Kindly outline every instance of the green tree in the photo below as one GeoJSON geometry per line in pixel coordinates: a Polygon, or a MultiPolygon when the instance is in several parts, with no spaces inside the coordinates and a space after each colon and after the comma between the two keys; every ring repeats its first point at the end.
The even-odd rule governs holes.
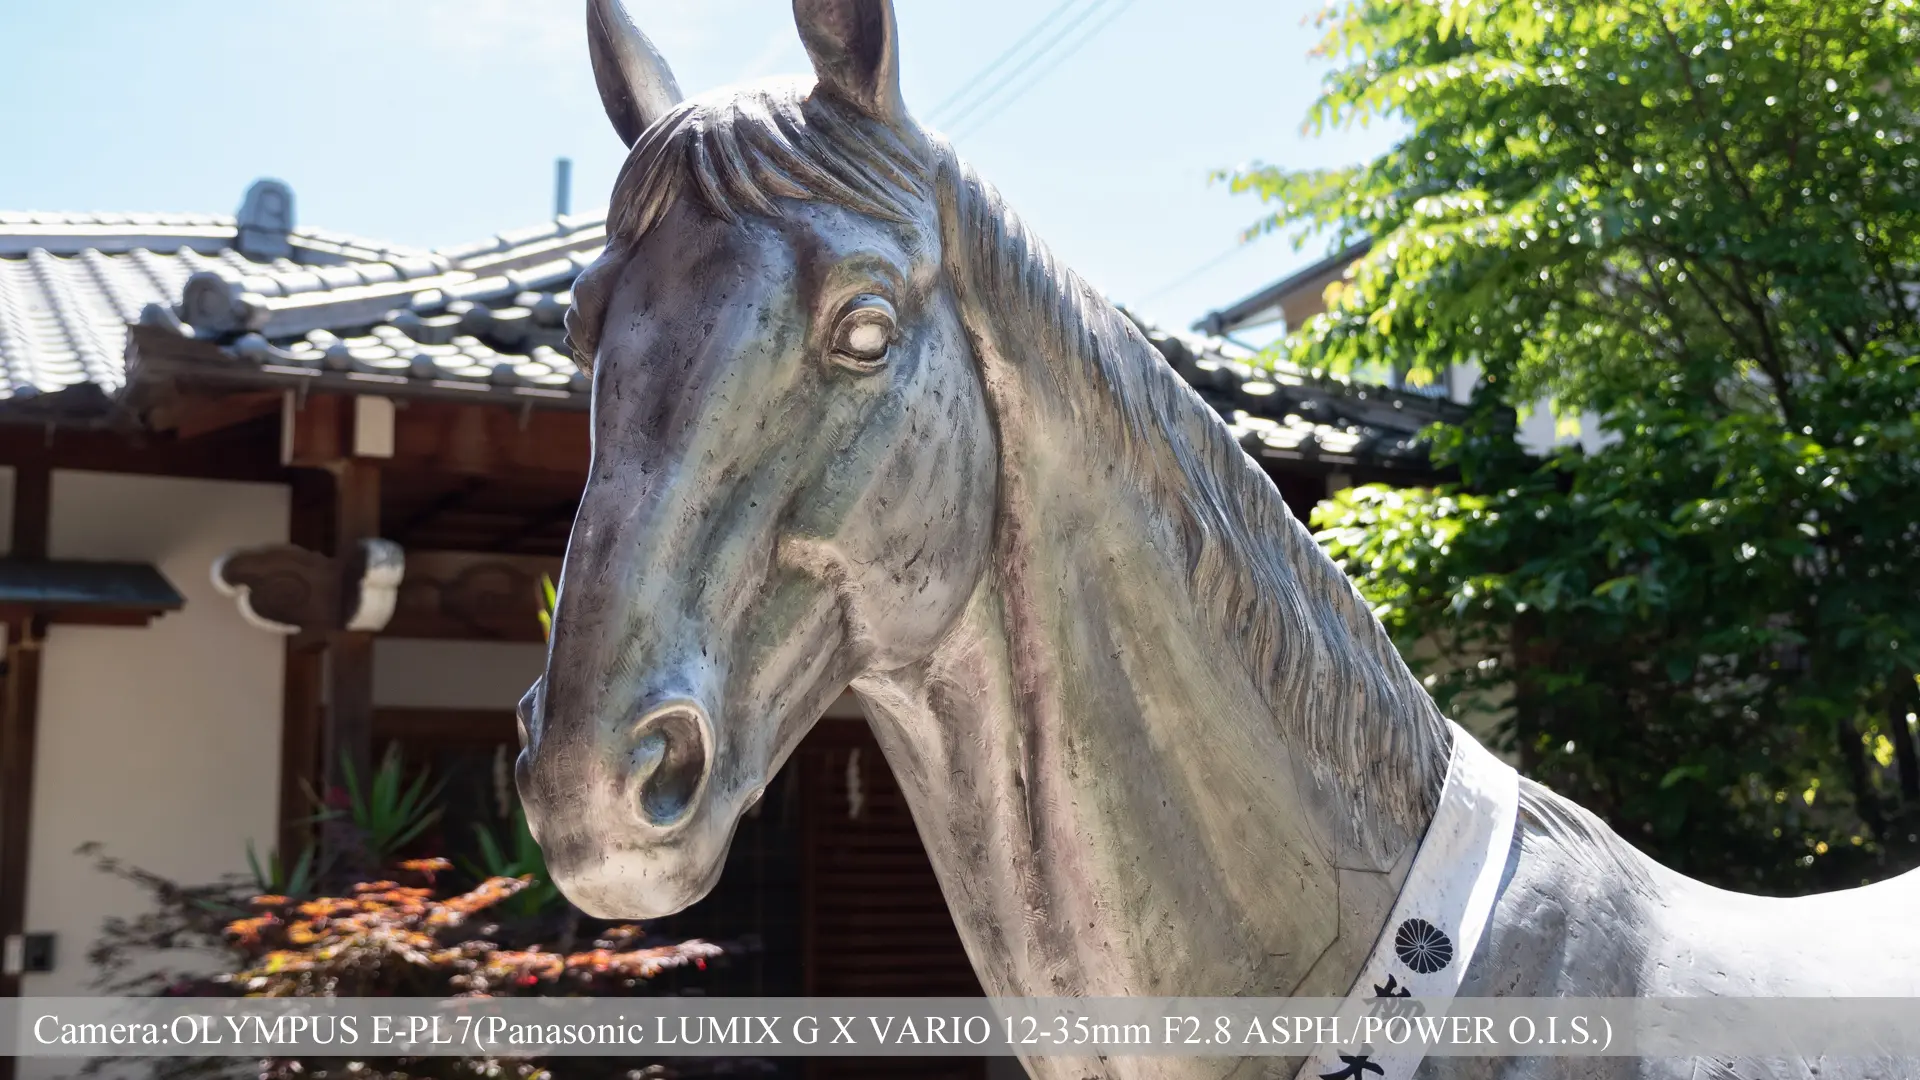
{"type": "Polygon", "coordinates": [[[1293,331],[1279,349],[1319,371],[1398,370],[1418,381],[1460,362],[1482,371],[1471,423],[1434,433],[1436,455],[1460,480],[1428,490],[1355,489],[1321,508],[1315,524],[1402,642],[1438,645],[1428,682],[1452,714],[1496,710],[1527,771],[1606,816],[1620,832],[1672,867],[1733,887],[1784,892],[1852,884],[1912,865],[1920,848],[1920,761],[1910,723],[1920,659],[1919,307],[1911,284],[1920,251],[1920,153],[1916,148],[1916,3],[1863,0],[1350,0],[1326,11],[1324,52],[1337,63],[1309,125],[1388,119],[1409,133],[1384,157],[1347,170],[1301,172],[1256,165],[1229,178],[1270,205],[1260,229],[1375,241],[1325,313],[1293,331]],[[1563,415],[1600,414],[1609,446],[1532,458],[1513,442],[1514,412],[1549,397],[1563,415]]]}

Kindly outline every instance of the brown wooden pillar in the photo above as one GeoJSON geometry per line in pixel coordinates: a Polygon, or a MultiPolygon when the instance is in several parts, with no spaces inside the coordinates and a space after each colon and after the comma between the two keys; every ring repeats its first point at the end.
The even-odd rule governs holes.
{"type": "MultiPolygon", "coordinates": [[[[41,644],[44,638],[45,619],[34,614],[20,614],[6,619],[4,695],[0,697],[0,942],[24,934],[31,834],[31,818],[37,737],[41,644]]],[[[16,468],[11,559],[35,560],[47,558],[51,471],[41,463],[16,468]]],[[[0,971],[0,996],[20,996],[20,976],[0,971]]],[[[13,1059],[0,1058],[0,1080],[11,1080],[14,1069],[13,1059]]]]}
{"type": "MultiPolygon", "coordinates": [[[[324,792],[323,759],[323,735],[325,728],[325,637],[309,632],[287,637],[284,660],[283,707],[279,811],[279,856],[290,867],[317,839],[311,821],[319,809],[312,800],[324,792]]],[[[290,544],[318,553],[330,552],[333,528],[333,485],[331,475],[320,469],[300,469],[290,472],[290,544]]]]}
{"type": "MultiPolygon", "coordinates": [[[[283,462],[301,473],[294,486],[293,544],[331,557],[341,594],[331,608],[340,614],[354,611],[363,542],[380,537],[381,459],[392,456],[393,412],[390,404],[325,394],[304,398],[289,394],[283,410],[283,462]]],[[[307,788],[329,801],[345,790],[348,767],[365,785],[372,762],[373,696],[373,632],[340,630],[337,623],[322,632],[299,634],[289,642],[283,737],[282,832],[288,860],[306,842],[299,821],[313,813],[307,788]]],[[[356,853],[342,849],[347,837],[341,829],[325,829],[321,837],[323,855],[353,857],[356,853]]]]}
{"type": "Polygon", "coordinates": [[[321,793],[322,738],[324,729],[324,648],[312,642],[290,637],[284,651],[283,728],[280,769],[278,856],[290,867],[315,840],[311,820],[319,810],[312,800],[321,793]]]}
{"type": "MultiPolygon", "coordinates": [[[[344,787],[345,762],[365,784],[371,762],[373,706],[373,633],[340,630],[331,635],[327,650],[327,692],[328,710],[325,769],[329,789],[344,787]]],[[[342,566],[352,566],[362,541],[379,537],[380,472],[374,463],[349,458],[334,467],[336,500],[334,554],[342,566]]],[[[343,610],[352,610],[352,597],[344,597],[343,610]]],[[[349,581],[357,584],[357,577],[348,574],[349,581]]]]}

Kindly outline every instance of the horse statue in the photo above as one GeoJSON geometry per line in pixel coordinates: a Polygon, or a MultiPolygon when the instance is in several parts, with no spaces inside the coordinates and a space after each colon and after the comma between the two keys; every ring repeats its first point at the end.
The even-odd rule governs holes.
{"type": "MultiPolygon", "coordinates": [[[[545,672],[522,702],[517,784],[554,881],[590,915],[653,918],[684,910],[714,886],[737,823],[832,700],[851,687],[903,789],[967,951],[987,994],[1008,997],[1344,997],[1374,952],[1436,812],[1466,734],[1442,716],[1362,599],[1211,410],[1124,316],[1056,259],[945,140],[916,123],[901,96],[894,6],[887,0],[793,0],[814,79],[761,81],[684,100],[667,65],[616,0],[588,0],[591,62],[609,119],[630,150],[611,197],[605,251],[575,284],[570,346],[594,376],[591,469],[564,562],[545,672]]],[[[1705,886],[1652,863],[1577,804],[1520,779],[1508,832],[1496,834],[1494,896],[1477,945],[1460,958],[1459,996],[1920,996],[1920,949],[1886,940],[1920,911],[1920,875],[1799,900],[1746,897],[1705,886]]],[[[1801,1062],[1430,1057],[1419,1076],[1800,1077],[1801,1062]]],[[[1145,1057],[1022,1059],[1034,1077],[1290,1077],[1301,1060],[1145,1057]]],[[[1866,1076],[1829,1061],[1822,1077],[1866,1076]]]]}

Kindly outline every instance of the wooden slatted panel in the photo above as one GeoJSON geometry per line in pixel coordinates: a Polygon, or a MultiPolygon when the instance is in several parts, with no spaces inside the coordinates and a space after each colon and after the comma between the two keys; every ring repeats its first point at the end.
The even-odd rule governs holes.
{"type": "MultiPolygon", "coordinates": [[[[801,783],[805,855],[803,897],[806,910],[805,983],[809,996],[974,997],[982,994],[902,794],[865,722],[854,720],[824,720],[795,753],[801,783]]],[[[867,1059],[811,1059],[808,1080],[982,1080],[986,1075],[986,1059],[867,1059]]]]}

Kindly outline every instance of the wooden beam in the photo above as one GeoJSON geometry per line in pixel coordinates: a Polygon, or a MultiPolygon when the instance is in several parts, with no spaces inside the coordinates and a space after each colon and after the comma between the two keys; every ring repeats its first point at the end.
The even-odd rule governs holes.
{"type": "MultiPolygon", "coordinates": [[[[328,645],[328,708],[325,770],[329,790],[344,786],[343,762],[348,762],[363,781],[370,773],[372,732],[372,633],[341,631],[332,635],[328,645]]],[[[379,537],[380,503],[380,471],[378,465],[359,459],[337,460],[331,469],[335,479],[334,556],[343,563],[362,541],[379,537]]],[[[343,611],[351,608],[342,597],[343,611]]]]}
{"type": "MultiPolygon", "coordinates": [[[[193,438],[181,438],[181,432],[114,431],[0,423],[0,466],[48,465],[52,468],[287,483],[289,468],[326,468],[347,457],[352,446],[352,396],[287,393],[276,417],[268,404],[235,405],[233,414],[219,417],[211,411],[193,438]],[[263,410],[250,418],[238,415],[250,409],[263,410]]],[[[524,483],[576,490],[584,485],[590,454],[588,413],[539,409],[526,412],[496,404],[415,400],[401,403],[395,414],[394,455],[383,463],[393,471],[485,478],[489,483],[524,483]]]]}
{"type": "Polygon", "coordinates": [[[399,525],[390,530],[388,538],[406,546],[417,531],[447,513],[463,506],[475,496],[489,487],[489,482],[483,477],[474,476],[463,479],[451,489],[434,498],[411,514],[399,525]]]}
{"type": "Polygon", "coordinates": [[[329,692],[326,725],[322,741],[325,755],[324,770],[327,792],[346,791],[346,769],[350,767],[364,790],[369,777],[372,759],[372,634],[344,632],[334,636],[326,650],[326,680],[329,692]]]}
{"type": "MultiPolygon", "coordinates": [[[[584,485],[590,454],[588,413],[541,410],[522,412],[489,404],[413,400],[394,411],[393,452],[383,463],[392,470],[556,483],[566,486],[584,485]]],[[[296,467],[328,467],[351,456],[353,399],[337,394],[289,395],[284,413],[289,430],[285,443],[284,463],[296,467]]]]}
{"type": "MultiPolygon", "coordinates": [[[[45,630],[44,620],[24,613],[6,623],[4,698],[0,700],[0,945],[13,936],[24,934],[32,825],[31,819],[37,744],[41,646],[45,630]]],[[[16,468],[11,544],[13,558],[47,558],[52,474],[45,462],[26,462],[16,468]]],[[[0,997],[19,997],[21,977],[0,972],[0,997]]],[[[0,1058],[0,1073],[10,1080],[15,1059],[0,1058]]]]}
{"type": "Polygon", "coordinates": [[[190,440],[260,418],[279,415],[282,409],[283,392],[268,390],[226,394],[193,393],[184,394],[151,414],[152,423],[157,430],[171,431],[181,440],[190,440]]]}
{"type": "Polygon", "coordinates": [[[280,762],[278,854],[284,865],[290,866],[317,838],[310,820],[320,809],[312,800],[321,792],[324,781],[322,763],[324,730],[323,697],[325,682],[325,651],[311,642],[289,639],[286,645],[283,693],[283,725],[280,762]]]}
{"type": "Polygon", "coordinates": [[[23,463],[15,467],[13,509],[9,557],[16,560],[43,560],[48,558],[50,504],[51,500],[51,469],[45,461],[23,463]]]}
{"type": "Polygon", "coordinates": [[[494,406],[414,400],[396,415],[395,452],[389,467],[459,475],[526,478],[583,486],[590,458],[590,417],[588,413],[542,410],[520,413],[494,406]]]}
{"type": "MultiPolygon", "coordinates": [[[[561,557],[430,550],[405,553],[406,572],[399,586],[392,615],[376,634],[389,637],[452,640],[543,641],[538,617],[542,600],[541,579],[559,577],[561,557]]],[[[305,546],[282,544],[231,552],[219,562],[217,582],[236,593],[245,589],[245,609],[253,618],[287,631],[294,646],[329,645],[341,634],[352,598],[343,595],[354,587],[353,567],[305,546]]]]}
{"type": "MultiPolygon", "coordinates": [[[[318,810],[311,798],[324,790],[323,750],[325,674],[324,639],[310,636],[305,639],[289,638],[285,646],[282,734],[279,791],[279,855],[288,865],[318,838],[310,819],[318,810]]],[[[334,513],[331,476],[316,470],[293,470],[290,475],[290,507],[289,538],[292,544],[323,551],[332,546],[334,513]]]]}
{"type": "Polygon", "coordinates": [[[570,520],[577,514],[581,498],[576,496],[552,504],[512,530],[501,535],[488,547],[509,553],[526,541],[538,536],[556,524],[570,520]]]}
{"type": "Polygon", "coordinates": [[[347,458],[351,442],[350,422],[352,413],[351,400],[342,396],[325,394],[301,395],[289,392],[282,401],[282,464],[295,468],[330,468],[347,458]]]}
{"type": "MultiPolygon", "coordinates": [[[[393,614],[378,635],[395,638],[540,642],[544,639],[539,623],[542,578],[558,579],[561,557],[450,551],[409,551],[393,614]]],[[[296,628],[290,640],[298,647],[333,643],[345,614],[333,595],[342,572],[337,560],[295,545],[276,545],[232,553],[220,565],[220,581],[231,587],[246,586],[248,608],[254,616],[279,626],[296,628]]]]}
{"type": "Polygon", "coordinates": [[[335,477],[334,555],[343,556],[365,539],[378,538],[380,531],[381,466],[373,462],[355,459],[341,459],[331,464],[329,470],[335,477]]]}
{"type": "MultiPolygon", "coordinates": [[[[40,620],[30,618],[11,621],[6,625],[5,698],[0,710],[0,942],[26,932],[25,915],[29,867],[42,648],[45,626],[40,620]]],[[[20,997],[21,976],[0,973],[0,997],[20,997]]]]}
{"type": "Polygon", "coordinates": [[[484,746],[501,743],[517,744],[516,720],[512,710],[383,707],[376,711],[374,731],[376,739],[381,742],[392,740],[435,744],[466,743],[484,746]]]}
{"type": "Polygon", "coordinates": [[[55,428],[40,425],[0,424],[0,464],[17,468],[36,466],[57,469],[273,482],[286,480],[279,459],[277,419],[261,416],[192,440],[148,433],[55,428]]]}
{"type": "Polygon", "coordinates": [[[557,580],[561,564],[559,557],[508,555],[478,552],[410,551],[395,613],[383,631],[384,637],[541,642],[543,637],[539,622],[541,577],[557,580]]]}

